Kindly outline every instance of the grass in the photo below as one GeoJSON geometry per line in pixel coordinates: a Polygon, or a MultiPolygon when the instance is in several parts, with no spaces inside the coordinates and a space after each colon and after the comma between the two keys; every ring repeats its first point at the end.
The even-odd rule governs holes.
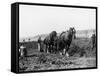
{"type": "Polygon", "coordinates": [[[42,52],[39,52],[37,49],[37,42],[31,42],[21,43],[19,44],[24,44],[25,47],[26,45],[28,52],[27,58],[26,56],[24,59],[20,59],[19,62],[19,71],[31,71],[46,70],[59,69],[63,69],[78,68],[93,67],[97,66],[96,65],[96,57],[95,59],[96,53],[96,46],[93,50],[91,47],[92,43],[91,45],[90,39],[82,39],[76,38],[78,39],[73,40],[69,50],[68,52],[70,56],[69,58],[65,56],[62,56],[58,54],[50,54],[42,52]]]}

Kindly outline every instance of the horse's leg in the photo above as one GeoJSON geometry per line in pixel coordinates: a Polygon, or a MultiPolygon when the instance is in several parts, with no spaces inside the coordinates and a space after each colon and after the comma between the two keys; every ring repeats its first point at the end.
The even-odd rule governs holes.
{"type": "Polygon", "coordinates": [[[64,48],[62,52],[63,56],[65,54],[66,48],[64,48]]]}
{"type": "Polygon", "coordinates": [[[44,46],[44,52],[46,52],[47,48],[46,43],[44,46]]]}
{"type": "Polygon", "coordinates": [[[52,53],[52,45],[49,46],[50,53],[52,53]]]}
{"type": "Polygon", "coordinates": [[[49,45],[49,52],[52,53],[52,45],[49,45]]]}
{"type": "Polygon", "coordinates": [[[54,53],[54,45],[51,45],[51,53],[54,53]]]}
{"type": "Polygon", "coordinates": [[[56,54],[57,48],[56,44],[53,48],[55,49],[53,49],[55,54],[56,54]]]}
{"type": "Polygon", "coordinates": [[[62,55],[61,50],[58,44],[57,47],[57,53],[61,55],[62,55]]]}
{"type": "Polygon", "coordinates": [[[59,49],[60,56],[61,55],[63,55],[63,49],[59,49]]]}
{"type": "Polygon", "coordinates": [[[66,54],[67,57],[69,57],[68,51],[66,54]]]}
{"type": "Polygon", "coordinates": [[[40,43],[38,43],[38,49],[40,52],[40,43]]]}
{"type": "Polygon", "coordinates": [[[55,49],[53,44],[51,47],[51,52],[54,53],[56,53],[54,51],[55,49]]]}
{"type": "Polygon", "coordinates": [[[49,53],[49,44],[47,47],[47,53],[49,53]]]}
{"type": "Polygon", "coordinates": [[[61,55],[63,55],[62,50],[60,48],[59,53],[61,55]]]}
{"type": "Polygon", "coordinates": [[[43,48],[41,43],[40,46],[40,52],[43,52],[43,48]]]}
{"type": "Polygon", "coordinates": [[[47,53],[49,53],[49,46],[47,46],[47,53]]]}
{"type": "Polygon", "coordinates": [[[58,53],[58,46],[56,44],[56,53],[58,53]]]}
{"type": "Polygon", "coordinates": [[[43,47],[43,52],[45,52],[46,48],[46,47],[45,43],[43,47]]]}
{"type": "Polygon", "coordinates": [[[46,44],[45,52],[47,53],[48,47],[46,44]]]}
{"type": "Polygon", "coordinates": [[[65,50],[65,54],[68,58],[69,57],[68,50],[69,50],[69,46],[70,45],[66,46],[65,50]]]}
{"type": "Polygon", "coordinates": [[[51,45],[51,53],[53,53],[53,45],[51,45]]]}
{"type": "Polygon", "coordinates": [[[52,51],[55,55],[55,48],[53,44],[52,47],[52,51]]]}
{"type": "Polygon", "coordinates": [[[50,52],[49,47],[49,45],[47,45],[47,53],[49,53],[50,52]]]}

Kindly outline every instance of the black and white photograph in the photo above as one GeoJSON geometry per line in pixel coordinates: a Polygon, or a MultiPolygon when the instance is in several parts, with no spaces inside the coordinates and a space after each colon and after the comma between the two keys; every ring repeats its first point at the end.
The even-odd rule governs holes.
{"type": "Polygon", "coordinates": [[[96,11],[96,7],[88,7],[82,6],[84,7],[79,6],[73,7],[75,6],[67,6],[45,5],[36,5],[19,4],[19,34],[18,55],[18,71],[21,72],[27,72],[44,71],[63,70],[91,68],[96,68],[97,66],[97,40],[96,42],[97,36],[97,30],[96,25],[97,27],[96,11]]]}

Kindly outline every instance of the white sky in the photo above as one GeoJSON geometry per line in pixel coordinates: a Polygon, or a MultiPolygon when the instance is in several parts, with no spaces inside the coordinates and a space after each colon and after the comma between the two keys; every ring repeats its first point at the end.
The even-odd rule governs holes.
{"type": "Polygon", "coordinates": [[[64,31],[65,31],[71,27],[73,26],[77,30],[95,29],[96,24],[95,15],[96,17],[95,12],[96,14],[95,9],[78,8],[60,7],[55,7],[45,6],[41,6],[25,5],[20,5],[19,16],[20,14],[19,23],[19,36],[20,38],[29,37],[33,37],[40,34],[45,34],[50,33],[50,32],[55,30],[56,32],[57,30],[57,33],[64,31]]]}

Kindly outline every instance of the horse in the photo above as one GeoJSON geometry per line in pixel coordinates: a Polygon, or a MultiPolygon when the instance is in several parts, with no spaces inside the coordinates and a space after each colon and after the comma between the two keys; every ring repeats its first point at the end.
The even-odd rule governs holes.
{"type": "Polygon", "coordinates": [[[52,31],[44,40],[43,42],[45,46],[45,52],[48,53],[50,52],[51,54],[53,51],[53,47],[54,43],[53,45],[54,41],[54,39],[57,35],[57,32],[56,31],[52,31]]]}
{"type": "Polygon", "coordinates": [[[57,50],[61,55],[65,55],[69,56],[70,55],[66,54],[69,49],[71,43],[73,38],[75,39],[76,35],[75,37],[76,31],[74,27],[72,27],[67,31],[65,31],[61,33],[57,40],[57,50]]]}

